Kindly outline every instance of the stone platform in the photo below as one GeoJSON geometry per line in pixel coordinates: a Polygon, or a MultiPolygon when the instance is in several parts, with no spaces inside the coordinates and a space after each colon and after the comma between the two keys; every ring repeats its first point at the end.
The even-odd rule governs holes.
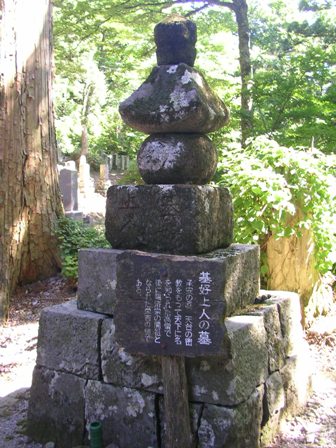
{"type": "MultiPolygon", "coordinates": [[[[89,423],[98,420],[102,422],[104,446],[111,443],[120,448],[136,447],[142,448],[163,446],[164,419],[162,402],[163,394],[160,359],[156,357],[130,355],[114,340],[115,330],[113,318],[101,314],[78,310],[76,301],[43,310],[40,323],[37,363],[34,372],[29,411],[29,435],[39,442],[56,441],[58,448],[70,448],[87,442],[89,423]]],[[[263,305],[253,307],[243,315],[226,318],[225,325],[227,332],[225,342],[227,355],[203,358],[188,359],[186,363],[193,431],[197,438],[199,448],[220,447],[238,447],[253,448],[269,442],[278,430],[281,418],[296,412],[305,404],[309,387],[309,376],[305,355],[306,351],[299,323],[300,315],[299,297],[293,293],[273,292],[263,305]]]]}
{"type": "MultiPolygon", "coordinates": [[[[111,315],[96,311],[107,306],[107,298],[115,293],[115,278],[109,276],[113,270],[118,271],[117,257],[127,251],[100,250],[81,252],[82,263],[89,260],[87,268],[99,259],[106,272],[100,276],[92,269],[92,284],[88,280],[88,272],[81,268],[78,300],[46,309],[42,313],[40,321],[37,362],[34,373],[28,419],[28,432],[32,438],[43,443],[53,439],[59,448],[70,448],[88,442],[88,428],[90,423],[97,420],[102,422],[104,447],[111,443],[116,447],[158,448],[164,446],[165,422],[163,402],[163,389],[160,356],[132,355],[116,341],[116,331],[113,305],[108,309],[111,315]],[[95,312],[77,309],[79,303],[83,309],[89,302],[90,295],[95,312]],[[105,300],[105,305],[99,307],[99,299],[105,300]]],[[[263,292],[263,303],[255,305],[252,300],[234,315],[224,319],[223,351],[220,355],[186,358],[192,428],[198,448],[221,447],[256,448],[267,444],[278,430],[282,418],[295,413],[305,404],[310,384],[306,348],[300,323],[300,304],[298,294],[283,292],[263,292]]],[[[227,264],[230,257],[225,257],[220,261],[215,261],[216,266],[222,266],[223,272],[230,272],[227,264]]]]}

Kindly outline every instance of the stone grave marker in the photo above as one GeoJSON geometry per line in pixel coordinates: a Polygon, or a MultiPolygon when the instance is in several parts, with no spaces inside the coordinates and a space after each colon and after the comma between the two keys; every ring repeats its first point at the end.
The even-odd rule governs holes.
{"type": "MultiPolygon", "coordinates": [[[[193,66],[195,57],[196,27],[193,21],[174,15],[156,26],[154,31],[158,66],[154,68],[146,81],[127,99],[121,103],[119,111],[126,124],[149,135],[139,150],[137,160],[140,173],[146,185],[137,187],[123,186],[110,188],[107,197],[106,220],[106,236],[114,248],[150,250],[172,254],[195,255],[232,244],[233,228],[231,196],[226,189],[205,186],[215,173],[217,162],[217,151],[207,134],[224,126],[228,122],[229,112],[225,105],[211,90],[204,78],[193,66]]],[[[115,313],[116,340],[130,352],[162,356],[162,371],[164,388],[165,448],[180,447],[189,448],[193,446],[190,423],[185,361],[186,356],[213,355],[223,353],[225,302],[222,296],[224,275],[219,264],[206,262],[202,258],[170,256],[139,253],[130,249],[117,257],[117,301],[115,313]]]]}

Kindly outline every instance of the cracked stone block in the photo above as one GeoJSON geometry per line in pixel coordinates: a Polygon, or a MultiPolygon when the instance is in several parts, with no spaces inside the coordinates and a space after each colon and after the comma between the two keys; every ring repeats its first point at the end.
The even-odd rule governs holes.
{"type": "Polygon", "coordinates": [[[229,248],[212,252],[204,256],[187,256],[158,254],[134,251],[125,251],[117,258],[117,302],[115,316],[116,331],[115,336],[119,344],[131,353],[140,353],[148,355],[161,355],[206,356],[226,353],[226,347],[223,343],[224,331],[223,318],[254,302],[259,289],[258,247],[251,245],[231,245],[229,248]],[[207,287],[202,283],[204,275],[210,283],[207,287]],[[204,339],[205,332],[208,338],[204,339]]]}
{"type": "Polygon", "coordinates": [[[78,256],[78,280],[77,303],[78,309],[113,315],[116,301],[116,257],[122,252],[114,249],[80,249],[78,256]]]}
{"type": "Polygon", "coordinates": [[[175,184],[169,185],[111,186],[107,193],[105,226],[107,240],[111,243],[112,247],[118,249],[132,249],[190,255],[205,253],[215,249],[229,246],[233,239],[233,213],[231,195],[227,189],[220,187],[175,184]]]}
{"type": "Polygon", "coordinates": [[[263,446],[271,443],[275,435],[278,433],[281,419],[286,405],[285,394],[281,373],[275,372],[268,377],[265,383],[264,406],[264,413],[262,425],[262,432],[261,439],[263,446]]]}
{"type": "Polygon", "coordinates": [[[277,304],[279,312],[282,336],[283,337],[285,353],[288,357],[298,354],[303,350],[306,344],[304,340],[303,328],[300,324],[302,318],[301,313],[300,298],[298,294],[292,292],[276,291],[268,291],[266,292],[272,296],[264,303],[270,304],[272,303],[277,304]]]}
{"type": "Polygon", "coordinates": [[[148,134],[161,133],[208,133],[220,129],[229,121],[229,111],[220,98],[212,91],[201,73],[184,63],[173,65],[161,65],[154,68],[145,82],[125,100],[119,105],[119,112],[124,122],[133,128],[148,134]]]}
{"type": "MultiPolygon", "coordinates": [[[[285,344],[282,336],[278,305],[276,304],[267,304],[265,305],[258,305],[256,309],[251,312],[252,315],[258,315],[263,316],[264,324],[267,336],[266,339],[266,344],[268,352],[269,364],[269,372],[271,373],[283,367],[285,363],[285,344]]],[[[260,291],[260,295],[268,293],[266,291],[260,291]]],[[[296,325],[300,325],[299,321],[296,325]]]]}
{"type": "Polygon", "coordinates": [[[266,380],[268,373],[268,354],[266,344],[266,334],[262,316],[236,316],[225,319],[226,334],[224,342],[228,351],[228,356],[217,357],[186,359],[186,368],[188,381],[190,389],[189,394],[191,400],[201,402],[231,406],[235,406],[240,403],[247,400],[256,387],[266,380]]]}
{"type": "Polygon", "coordinates": [[[307,347],[299,354],[288,358],[284,367],[280,371],[284,387],[286,399],[286,416],[292,416],[297,414],[305,407],[312,390],[311,377],[311,363],[309,357],[309,353],[307,347]]]}
{"type": "Polygon", "coordinates": [[[107,319],[103,321],[102,328],[101,348],[102,368],[103,379],[105,383],[110,383],[114,385],[140,389],[162,393],[163,389],[162,383],[161,362],[159,358],[154,356],[132,355],[125,351],[115,340],[115,326],[112,319],[107,319]]]}
{"type": "Polygon", "coordinates": [[[84,388],[86,381],[78,376],[46,369],[42,367],[35,367],[34,371],[29,403],[28,414],[28,424],[27,433],[32,439],[41,443],[46,443],[51,440],[56,442],[58,448],[68,448],[83,444],[84,424],[84,388]]]}
{"type": "Polygon", "coordinates": [[[157,437],[157,426],[155,405],[155,395],[150,393],[124,387],[117,387],[99,382],[89,380],[85,389],[85,417],[88,431],[89,424],[94,421],[100,421],[102,425],[103,446],[113,443],[120,448],[129,447],[146,448],[150,447],[154,448],[158,448],[157,437]]]}
{"type": "Polygon", "coordinates": [[[56,370],[75,374],[84,378],[98,379],[100,375],[99,342],[100,336],[100,326],[105,316],[77,309],[76,301],[74,300],[63,304],[44,309],[41,314],[39,328],[37,354],[37,365],[56,370]]]}
{"type": "Polygon", "coordinates": [[[246,401],[234,407],[230,408],[208,404],[205,405],[202,415],[198,435],[199,441],[198,448],[260,448],[260,428],[262,417],[262,406],[263,386],[256,388],[246,401]]]}
{"type": "Polygon", "coordinates": [[[209,182],[215,173],[217,165],[217,151],[211,141],[206,135],[198,134],[153,134],[143,142],[137,155],[137,161],[139,170],[142,178],[148,184],[205,184],[209,182]]]}

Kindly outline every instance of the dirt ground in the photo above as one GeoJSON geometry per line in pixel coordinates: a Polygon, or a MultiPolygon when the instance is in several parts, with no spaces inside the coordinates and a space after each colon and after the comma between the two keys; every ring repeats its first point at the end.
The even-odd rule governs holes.
{"type": "MultiPolygon", "coordinates": [[[[41,444],[34,443],[25,436],[28,403],[32,372],[35,363],[38,328],[38,319],[43,308],[74,298],[75,292],[74,287],[61,277],[55,277],[50,279],[27,286],[19,288],[12,301],[8,323],[0,329],[0,448],[42,448],[41,444]]],[[[310,350],[313,375],[313,393],[305,410],[298,416],[284,423],[282,432],[269,448],[336,448],[336,312],[327,317],[320,318],[306,334],[310,350]]],[[[43,446],[47,448],[53,448],[54,444],[50,443],[43,446]]]]}

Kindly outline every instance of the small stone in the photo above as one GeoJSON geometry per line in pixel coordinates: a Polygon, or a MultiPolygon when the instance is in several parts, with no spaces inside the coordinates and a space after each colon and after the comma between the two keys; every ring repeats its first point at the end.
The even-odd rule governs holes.
{"type": "Polygon", "coordinates": [[[56,446],[54,442],[47,442],[44,446],[43,448],[55,448],[55,446],[56,446]]]}
{"type": "Polygon", "coordinates": [[[198,71],[183,63],[176,65],[164,65],[154,68],[147,80],[128,98],[120,104],[119,111],[124,122],[135,129],[148,134],[159,133],[205,133],[212,132],[224,126],[229,121],[229,112],[225,105],[216,94],[212,91],[202,75],[198,71]]]}
{"type": "Polygon", "coordinates": [[[139,150],[137,158],[139,170],[142,177],[147,184],[183,184],[187,183],[198,184],[205,184],[210,181],[215,173],[217,164],[217,152],[211,141],[206,135],[196,134],[154,134],[146,139],[139,150]]]}
{"type": "Polygon", "coordinates": [[[157,24],[154,30],[154,37],[157,48],[156,52],[158,65],[178,64],[178,63],[183,62],[191,66],[193,66],[196,56],[196,52],[195,45],[197,37],[197,32],[195,23],[183,17],[176,14],[173,14],[163,21],[157,24]]]}

